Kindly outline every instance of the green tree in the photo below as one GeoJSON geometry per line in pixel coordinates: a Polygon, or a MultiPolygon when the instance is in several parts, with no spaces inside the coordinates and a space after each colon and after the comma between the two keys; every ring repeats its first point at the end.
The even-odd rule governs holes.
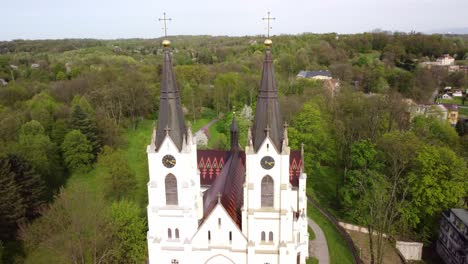
{"type": "Polygon", "coordinates": [[[74,185],[60,191],[55,200],[48,209],[42,212],[42,216],[35,221],[25,226],[20,233],[20,237],[24,242],[26,254],[25,263],[105,263],[109,260],[114,245],[112,241],[112,228],[109,222],[106,204],[100,196],[93,195],[87,189],[80,185],[74,185]]]}
{"type": "Polygon", "coordinates": [[[37,171],[43,178],[49,188],[49,192],[60,185],[63,180],[62,175],[63,171],[58,154],[58,148],[45,133],[44,129],[38,121],[33,120],[23,125],[20,130],[18,142],[14,147],[11,152],[17,154],[31,164],[35,171],[37,171]]]}
{"type": "Polygon", "coordinates": [[[25,206],[20,193],[17,185],[14,178],[15,174],[11,170],[10,166],[6,157],[0,157],[0,240],[6,241],[7,240],[13,239],[17,229],[17,224],[24,218],[25,214],[25,206]]]}
{"type": "Polygon", "coordinates": [[[141,216],[139,207],[135,203],[124,200],[112,203],[110,214],[110,223],[114,231],[114,235],[113,239],[116,246],[113,251],[111,263],[141,263],[145,261],[147,249],[146,232],[147,228],[145,218],[141,216]]]}
{"type": "Polygon", "coordinates": [[[107,146],[105,146],[101,152],[98,157],[98,163],[100,167],[105,168],[103,177],[105,181],[104,191],[106,198],[113,200],[119,200],[123,198],[129,197],[134,191],[136,187],[136,182],[135,175],[134,171],[130,168],[126,159],[122,151],[120,150],[115,150],[107,146]]]}
{"type": "Polygon", "coordinates": [[[320,163],[332,163],[336,155],[334,142],[332,137],[332,133],[330,125],[330,118],[323,109],[324,109],[324,98],[318,97],[303,105],[301,112],[292,120],[292,126],[288,131],[290,146],[294,149],[300,149],[300,144],[304,143],[304,148],[305,158],[304,163],[306,167],[306,171],[313,171],[319,167],[320,163]]]}
{"type": "Polygon", "coordinates": [[[79,104],[76,104],[72,109],[72,113],[70,119],[70,127],[75,130],[79,130],[83,134],[84,134],[91,144],[92,146],[92,151],[95,155],[98,152],[101,144],[98,135],[97,129],[95,124],[89,117],[87,113],[83,110],[79,104]]]}
{"type": "Polygon", "coordinates": [[[86,136],[82,134],[79,130],[72,130],[66,135],[61,147],[63,154],[65,163],[68,168],[72,171],[85,171],[89,169],[94,156],[92,152],[92,147],[86,136]]]}
{"type": "Polygon", "coordinates": [[[445,147],[426,146],[419,153],[415,160],[415,164],[409,175],[409,192],[411,203],[411,207],[404,211],[408,220],[412,226],[416,227],[422,238],[428,238],[432,233],[436,223],[437,216],[445,209],[457,206],[461,206],[462,200],[468,193],[468,170],[464,160],[451,150],[445,147]]]}

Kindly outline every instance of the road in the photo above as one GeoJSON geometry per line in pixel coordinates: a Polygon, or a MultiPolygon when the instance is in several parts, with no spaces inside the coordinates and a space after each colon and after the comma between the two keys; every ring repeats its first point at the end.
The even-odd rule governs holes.
{"type": "Polygon", "coordinates": [[[328,249],[327,242],[326,238],[322,230],[312,219],[308,218],[308,223],[309,227],[313,230],[316,236],[317,237],[313,240],[309,242],[309,255],[314,257],[318,259],[319,263],[320,264],[329,264],[330,262],[328,249]]]}

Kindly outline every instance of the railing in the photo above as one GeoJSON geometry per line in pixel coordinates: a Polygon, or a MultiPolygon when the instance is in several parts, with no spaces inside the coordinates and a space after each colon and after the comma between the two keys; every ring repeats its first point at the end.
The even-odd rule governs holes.
{"type": "Polygon", "coordinates": [[[340,226],[337,220],[325,209],[324,209],[318,205],[318,203],[309,196],[307,196],[308,202],[311,204],[323,215],[331,222],[345,241],[352,254],[356,264],[363,264],[363,262],[360,257],[358,251],[356,250],[356,246],[349,235],[344,228],[340,226]]]}

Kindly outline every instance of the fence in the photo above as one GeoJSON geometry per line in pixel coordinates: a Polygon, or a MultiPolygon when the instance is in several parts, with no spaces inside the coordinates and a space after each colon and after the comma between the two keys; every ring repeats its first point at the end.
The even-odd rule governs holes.
{"type": "Polygon", "coordinates": [[[345,241],[353,256],[356,264],[363,264],[363,261],[360,259],[358,251],[355,249],[357,248],[349,235],[346,231],[339,223],[327,210],[320,207],[317,202],[316,202],[309,196],[307,196],[308,202],[313,205],[316,209],[330,221],[338,231],[342,237],[345,241]]]}

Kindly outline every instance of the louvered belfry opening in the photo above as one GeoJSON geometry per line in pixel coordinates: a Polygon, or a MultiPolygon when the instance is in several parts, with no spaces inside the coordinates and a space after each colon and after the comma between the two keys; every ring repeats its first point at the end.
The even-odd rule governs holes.
{"type": "Polygon", "coordinates": [[[177,180],[175,176],[171,174],[170,174],[168,175],[167,175],[165,180],[166,198],[166,205],[178,205],[178,195],[177,184],[177,180]]]}
{"type": "Polygon", "coordinates": [[[271,176],[267,175],[263,177],[261,184],[261,207],[273,207],[274,205],[274,184],[273,179],[271,176]]]}

